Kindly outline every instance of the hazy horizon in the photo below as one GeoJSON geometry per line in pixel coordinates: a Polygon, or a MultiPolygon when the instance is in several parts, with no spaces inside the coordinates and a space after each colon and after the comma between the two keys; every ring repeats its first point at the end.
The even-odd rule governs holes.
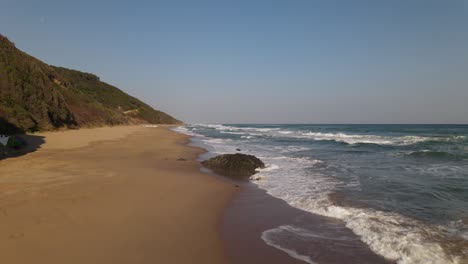
{"type": "Polygon", "coordinates": [[[468,0],[444,1],[402,1],[268,1],[142,1],[137,3],[114,1],[96,3],[92,1],[23,1],[3,0],[0,12],[0,32],[14,42],[19,49],[50,64],[93,73],[152,106],[188,123],[263,124],[468,124],[468,0]]]}

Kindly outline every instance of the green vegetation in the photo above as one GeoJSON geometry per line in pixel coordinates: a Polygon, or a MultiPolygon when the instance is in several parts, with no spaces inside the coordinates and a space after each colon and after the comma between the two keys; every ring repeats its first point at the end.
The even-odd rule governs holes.
{"type": "Polygon", "coordinates": [[[7,147],[15,149],[19,149],[25,147],[27,144],[25,140],[21,137],[17,136],[13,136],[9,138],[7,145],[7,147]]]}
{"type": "Polygon", "coordinates": [[[100,81],[98,77],[92,74],[77,71],[48,65],[34,58],[19,50],[5,37],[0,34],[0,133],[9,133],[21,131],[27,131],[50,130],[60,128],[73,128],[83,126],[95,126],[129,124],[154,123],[159,124],[163,123],[168,124],[180,123],[181,122],[164,113],[153,109],[144,103],[113,86],[100,81]]]}

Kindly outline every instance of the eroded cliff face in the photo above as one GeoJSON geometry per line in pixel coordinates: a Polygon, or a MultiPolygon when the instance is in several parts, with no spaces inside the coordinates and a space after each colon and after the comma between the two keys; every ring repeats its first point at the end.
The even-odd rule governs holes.
{"type": "Polygon", "coordinates": [[[94,126],[147,123],[162,123],[173,124],[181,122],[164,113],[154,109],[144,103],[113,86],[100,81],[99,77],[92,74],[48,65],[33,57],[17,49],[14,44],[0,34],[0,127],[4,132],[50,130],[61,128],[73,128],[83,126],[94,126]]]}
{"type": "Polygon", "coordinates": [[[48,130],[56,127],[71,126],[76,125],[73,115],[68,108],[65,100],[58,87],[51,79],[58,74],[49,66],[19,50],[5,37],[0,35],[0,116],[6,121],[20,129],[29,131],[40,130],[48,130]]]}

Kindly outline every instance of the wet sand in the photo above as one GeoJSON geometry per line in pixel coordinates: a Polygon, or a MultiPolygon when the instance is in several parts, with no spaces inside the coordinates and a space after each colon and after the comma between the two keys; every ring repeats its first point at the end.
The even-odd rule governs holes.
{"type": "Polygon", "coordinates": [[[368,264],[389,264],[394,263],[374,253],[350,230],[346,228],[343,222],[337,219],[316,215],[291,207],[285,202],[269,195],[252,183],[246,182],[241,185],[241,191],[235,195],[224,212],[221,229],[223,241],[225,242],[226,254],[231,263],[254,264],[258,263],[281,264],[303,264],[308,262],[290,257],[286,252],[267,245],[261,238],[263,232],[284,225],[308,230],[302,237],[285,232],[277,237],[283,247],[295,248],[295,253],[305,256],[311,256],[310,263],[331,264],[353,263],[368,264]]]}
{"type": "Polygon", "coordinates": [[[26,155],[0,161],[0,254],[2,263],[20,264],[89,263],[227,263],[219,233],[219,220],[229,199],[237,190],[232,183],[200,172],[200,166],[196,159],[203,149],[187,146],[188,137],[171,131],[166,128],[130,127],[108,128],[46,133],[40,135],[45,141],[37,150],[26,155]]]}

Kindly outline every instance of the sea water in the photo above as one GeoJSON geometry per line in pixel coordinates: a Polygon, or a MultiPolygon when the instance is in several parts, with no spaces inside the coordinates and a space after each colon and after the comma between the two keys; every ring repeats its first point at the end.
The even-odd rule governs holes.
{"type": "MultiPolygon", "coordinates": [[[[177,131],[194,136],[196,140],[201,141],[212,155],[238,152],[255,155],[266,163],[266,168],[260,170],[253,182],[273,196],[283,200],[293,207],[312,213],[339,219],[376,253],[400,263],[468,263],[468,125],[211,125],[195,124],[178,127],[177,131]]],[[[284,251],[294,257],[310,263],[315,262],[310,256],[298,254],[288,241],[295,236],[306,244],[308,237],[318,237],[313,231],[293,225],[284,225],[263,232],[262,239],[269,245],[284,251]]]]}

